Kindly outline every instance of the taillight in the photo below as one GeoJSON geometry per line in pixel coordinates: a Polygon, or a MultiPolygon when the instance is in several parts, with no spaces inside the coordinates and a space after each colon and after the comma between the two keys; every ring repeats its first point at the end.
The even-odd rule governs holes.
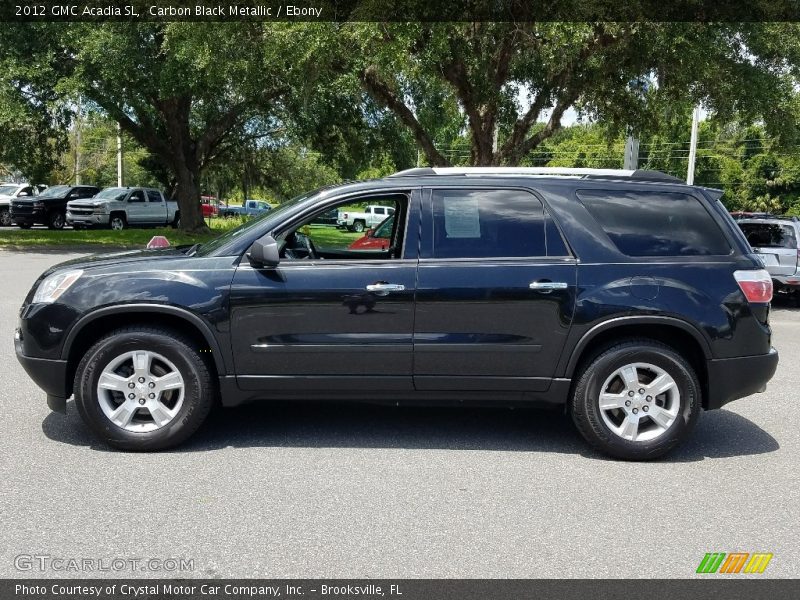
{"type": "Polygon", "coordinates": [[[348,219],[348,213],[344,213],[344,216],[343,217],[345,220],[348,219]]]}
{"type": "Polygon", "coordinates": [[[749,303],[767,303],[771,301],[773,294],[773,286],[770,274],[765,269],[759,270],[750,270],[734,271],[734,277],[749,303]]]}

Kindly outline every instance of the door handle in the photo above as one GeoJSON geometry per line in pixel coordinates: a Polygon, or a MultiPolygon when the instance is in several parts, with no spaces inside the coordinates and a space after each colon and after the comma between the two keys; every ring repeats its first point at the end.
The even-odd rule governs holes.
{"type": "Polygon", "coordinates": [[[394,284],[382,282],[378,282],[380,283],[370,284],[365,287],[367,291],[386,294],[392,292],[405,291],[405,286],[401,284],[394,284]]]}
{"type": "Polygon", "coordinates": [[[539,291],[544,293],[548,293],[553,290],[562,290],[568,288],[568,282],[556,282],[544,280],[539,281],[531,282],[528,287],[533,290],[539,291]]]}

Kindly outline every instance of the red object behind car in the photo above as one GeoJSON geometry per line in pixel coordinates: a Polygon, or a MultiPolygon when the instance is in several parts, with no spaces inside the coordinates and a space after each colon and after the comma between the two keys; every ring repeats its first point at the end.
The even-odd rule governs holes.
{"type": "Polygon", "coordinates": [[[390,215],[375,228],[367,231],[364,236],[354,241],[348,248],[350,250],[386,250],[391,240],[394,222],[394,215],[390,215]]]}
{"type": "Polygon", "coordinates": [[[203,218],[218,215],[218,210],[217,201],[216,197],[206,196],[201,196],[201,207],[203,218]]]}

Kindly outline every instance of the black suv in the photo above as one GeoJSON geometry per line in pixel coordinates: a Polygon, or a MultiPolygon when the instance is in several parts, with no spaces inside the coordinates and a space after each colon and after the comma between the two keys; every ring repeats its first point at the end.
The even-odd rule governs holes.
{"type": "Polygon", "coordinates": [[[47,188],[36,197],[25,199],[14,199],[11,204],[11,220],[21,228],[27,229],[36,224],[45,224],[51,229],[62,229],[65,224],[67,202],[73,200],[91,198],[100,191],[98,187],[92,186],[85,186],[56,185],[47,188]]]}
{"type": "Polygon", "coordinates": [[[218,398],[225,407],[265,399],[333,399],[371,402],[523,404],[565,405],[583,436],[600,451],[625,459],[649,459],[666,453],[688,434],[701,412],[763,390],[778,366],[768,320],[773,282],[713,190],[692,187],[658,172],[572,169],[422,169],[374,180],[326,188],[302,195],[202,246],[100,255],[66,262],[46,271],[32,287],[21,309],[15,352],[26,370],[47,394],[49,407],[63,411],[72,393],[82,418],[97,435],[116,448],[152,451],[177,445],[197,430],[218,398]],[[314,223],[317,218],[335,208],[370,204],[395,208],[392,240],[381,249],[350,249],[358,235],[314,223]]]}

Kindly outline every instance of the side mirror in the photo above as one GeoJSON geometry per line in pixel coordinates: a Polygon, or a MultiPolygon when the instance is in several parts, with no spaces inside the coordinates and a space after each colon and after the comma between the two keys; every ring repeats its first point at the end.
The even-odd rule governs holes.
{"type": "Polygon", "coordinates": [[[269,233],[254,242],[247,253],[247,257],[253,266],[265,268],[276,268],[280,261],[277,241],[269,233]]]}

